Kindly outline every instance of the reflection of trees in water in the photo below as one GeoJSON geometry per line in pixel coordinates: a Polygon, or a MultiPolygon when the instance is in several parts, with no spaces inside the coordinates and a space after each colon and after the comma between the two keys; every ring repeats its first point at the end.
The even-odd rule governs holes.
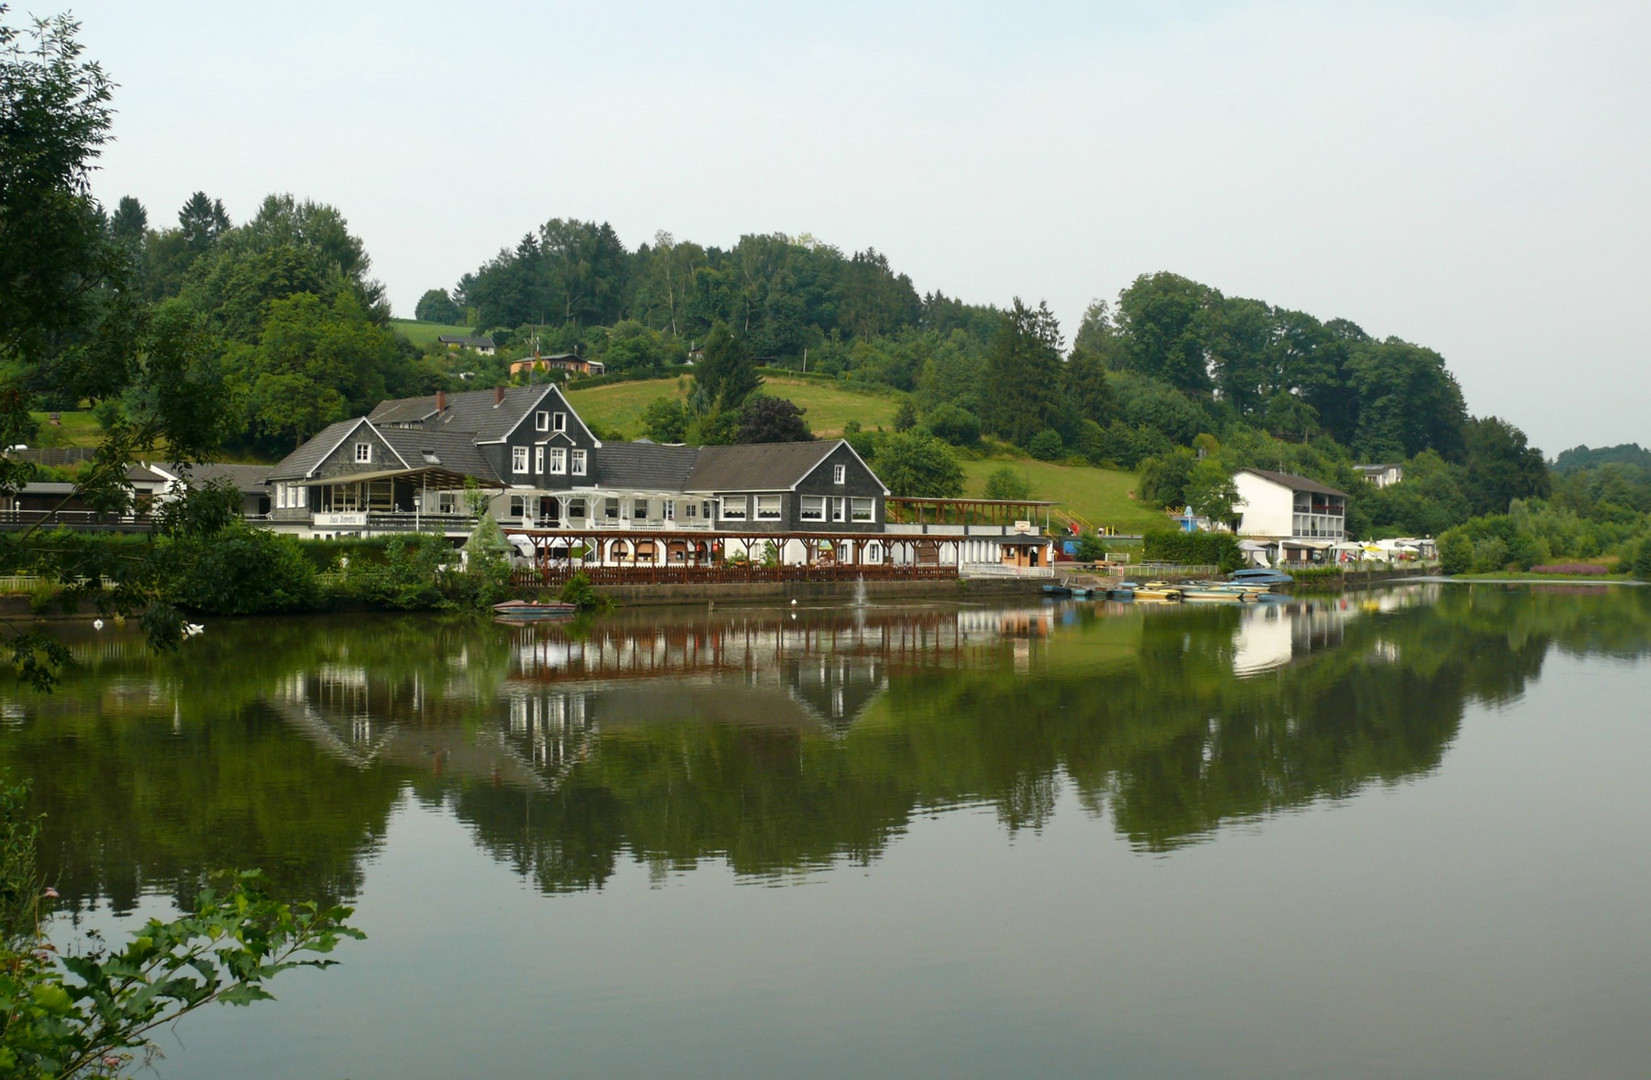
{"type": "Polygon", "coordinates": [[[55,697],[0,692],[0,764],[36,779],[36,803],[47,812],[46,851],[66,898],[128,906],[144,888],[186,897],[208,868],[260,864],[283,893],[350,896],[402,790],[451,806],[485,848],[550,891],[601,886],[625,857],[663,873],[715,857],[745,874],[780,874],[877,855],[918,811],[965,802],[991,802],[1010,830],[1046,824],[1064,785],[1142,848],[1162,851],[1196,841],[1221,824],[1417,776],[1438,766],[1469,700],[1507,701],[1521,693],[1553,643],[1570,653],[1635,658],[1651,652],[1651,596],[1644,589],[1584,597],[1480,588],[1444,590],[1433,603],[1377,614],[1364,599],[1293,604],[1287,614],[1249,609],[1127,611],[1097,618],[1080,608],[950,608],[706,614],[664,620],[638,612],[573,633],[396,619],[224,622],[175,657],[151,658],[121,635],[85,636],[82,666],[55,697]]]}
{"type": "Polygon", "coordinates": [[[42,696],[11,686],[0,692],[13,719],[0,732],[0,767],[33,780],[32,805],[44,812],[42,856],[71,908],[104,898],[117,910],[128,910],[145,890],[164,892],[185,903],[211,870],[259,866],[276,892],[293,896],[349,897],[360,888],[362,856],[377,846],[403,785],[403,771],[351,762],[346,755],[322,753],[279,711],[294,681],[322,679],[337,698],[360,697],[353,714],[394,726],[416,701],[413,686],[432,687],[454,721],[502,676],[503,650],[479,640],[468,626],[446,626],[426,620],[375,620],[360,630],[324,620],[272,619],[220,622],[173,654],[152,656],[136,631],[98,633],[85,626],[69,631],[77,662],[56,694],[42,696]],[[454,655],[469,656],[466,670],[448,663],[454,655]]]}

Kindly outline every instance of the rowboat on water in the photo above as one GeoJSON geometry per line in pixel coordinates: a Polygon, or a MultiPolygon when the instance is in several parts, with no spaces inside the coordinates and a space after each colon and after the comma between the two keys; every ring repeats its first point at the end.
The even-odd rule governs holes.
{"type": "Polygon", "coordinates": [[[1211,602],[1252,602],[1268,591],[1266,587],[1215,581],[1192,581],[1184,585],[1184,599],[1211,602]]]}
{"type": "Polygon", "coordinates": [[[532,601],[512,600],[493,605],[493,611],[497,617],[511,621],[527,622],[570,617],[578,613],[577,605],[553,601],[532,601]]]}
{"type": "Polygon", "coordinates": [[[1166,582],[1158,581],[1152,581],[1134,589],[1133,599],[1138,600],[1179,601],[1183,596],[1182,590],[1166,582]]]}

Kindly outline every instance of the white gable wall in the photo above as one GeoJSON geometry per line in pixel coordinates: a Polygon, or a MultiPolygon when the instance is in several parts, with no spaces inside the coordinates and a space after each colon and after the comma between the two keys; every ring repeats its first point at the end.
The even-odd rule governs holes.
{"type": "Polygon", "coordinates": [[[1287,537],[1293,534],[1293,516],[1294,494],[1291,488],[1251,473],[1241,471],[1234,476],[1234,485],[1238,494],[1241,516],[1237,531],[1239,535],[1255,536],[1287,537]]]}

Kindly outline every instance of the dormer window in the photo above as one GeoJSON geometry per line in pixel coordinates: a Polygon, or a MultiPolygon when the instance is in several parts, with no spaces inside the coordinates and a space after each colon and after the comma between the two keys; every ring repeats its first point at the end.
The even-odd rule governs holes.
{"type": "Polygon", "coordinates": [[[846,483],[846,465],[842,464],[838,464],[833,466],[833,483],[836,485],[842,485],[846,483]]]}
{"type": "Polygon", "coordinates": [[[371,463],[373,459],[372,450],[372,444],[363,442],[355,444],[354,451],[354,459],[356,463],[371,463]]]}
{"type": "Polygon", "coordinates": [[[550,413],[547,411],[538,411],[536,414],[536,430],[540,432],[546,432],[550,430],[550,413]]]}

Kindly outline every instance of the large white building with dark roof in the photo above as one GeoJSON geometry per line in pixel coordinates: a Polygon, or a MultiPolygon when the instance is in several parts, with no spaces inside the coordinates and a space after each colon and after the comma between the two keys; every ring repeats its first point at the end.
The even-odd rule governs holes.
{"type": "Polygon", "coordinates": [[[1346,494],[1321,482],[1297,475],[1245,467],[1234,474],[1239,520],[1236,531],[1241,536],[1270,547],[1270,558],[1285,561],[1314,561],[1316,554],[1346,540],[1346,494]]]}
{"type": "Polygon", "coordinates": [[[874,532],[882,529],[887,488],[844,440],[701,447],[662,445],[646,441],[605,443],[590,431],[556,386],[544,385],[385,401],[367,416],[332,424],[269,471],[272,523],[313,536],[427,528],[427,519],[466,516],[466,485],[489,491],[493,513],[503,526],[533,529],[648,528],[662,530],[720,528],[752,532],[874,532]]]}

